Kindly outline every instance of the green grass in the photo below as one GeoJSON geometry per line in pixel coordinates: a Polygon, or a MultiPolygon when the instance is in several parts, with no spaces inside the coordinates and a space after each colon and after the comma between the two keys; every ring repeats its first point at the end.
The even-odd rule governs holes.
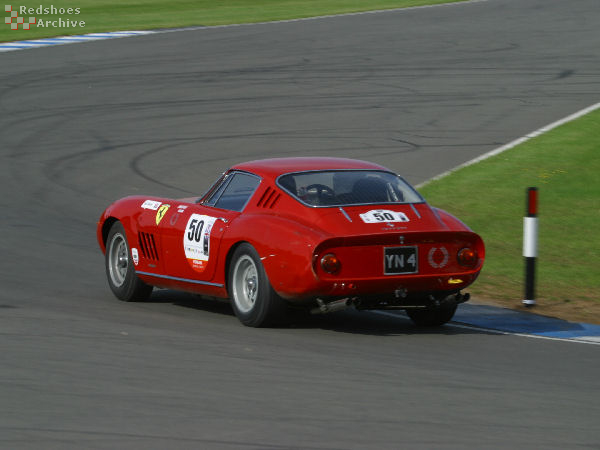
{"type": "MultiPolygon", "coordinates": [[[[26,6],[35,8],[42,4],[45,8],[53,5],[57,8],[80,8],[81,13],[77,15],[32,15],[39,20],[56,20],[60,17],[67,20],[85,21],[85,28],[44,28],[33,26],[31,30],[11,30],[9,25],[0,22],[0,42],[19,40],[26,40],[61,35],[82,34],[102,31],[137,30],[259,22],[373,10],[456,2],[465,0],[363,0],[181,0],[176,1],[154,0],[81,0],[73,1],[54,0],[51,2],[30,4],[26,6]]],[[[15,4],[7,2],[16,10],[23,3],[15,4]]],[[[27,21],[31,14],[22,15],[27,21]]]]}
{"type": "Polygon", "coordinates": [[[482,236],[486,245],[486,261],[481,276],[470,291],[477,295],[493,298],[518,300],[523,298],[524,261],[522,255],[523,219],[526,208],[526,190],[530,185],[539,187],[539,232],[537,270],[537,299],[564,302],[584,301],[600,305],[600,165],[600,111],[598,110],[575,121],[568,123],[512,149],[475,165],[466,167],[446,177],[424,186],[420,190],[430,204],[441,207],[456,215],[482,236]]]}

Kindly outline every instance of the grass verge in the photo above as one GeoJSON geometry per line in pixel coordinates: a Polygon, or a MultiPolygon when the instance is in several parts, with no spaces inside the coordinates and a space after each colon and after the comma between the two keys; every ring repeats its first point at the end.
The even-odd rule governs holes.
{"type": "Polygon", "coordinates": [[[535,313],[600,324],[600,277],[597,272],[600,265],[600,157],[600,109],[587,115],[568,123],[499,155],[459,170],[453,174],[424,186],[420,190],[430,203],[456,215],[482,236],[486,245],[486,261],[479,279],[470,289],[475,298],[514,308],[521,308],[524,280],[524,259],[522,255],[523,218],[526,208],[526,190],[530,185],[539,187],[539,229],[536,295],[539,304],[534,309],[535,313]]]}
{"type": "MultiPolygon", "coordinates": [[[[32,25],[30,30],[23,30],[21,25],[18,30],[11,30],[10,25],[0,23],[0,42],[34,39],[62,35],[82,34],[105,31],[139,30],[261,22],[375,10],[458,2],[463,0],[372,0],[368,2],[357,0],[228,0],[224,1],[204,0],[130,0],[126,1],[110,0],[54,0],[50,2],[32,2],[11,4],[13,10],[19,12],[21,6],[34,9],[33,13],[18,14],[27,21],[31,17],[35,17],[38,25],[32,25]],[[79,8],[80,14],[40,14],[34,11],[41,6],[45,8],[79,8]],[[64,21],[85,21],[85,27],[58,26],[41,27],[40,22],[52,21],[57,22],[60,18],[64,21]]],[[[5,17],[10,17],[10,13],[5,12],[5,17]]]]}

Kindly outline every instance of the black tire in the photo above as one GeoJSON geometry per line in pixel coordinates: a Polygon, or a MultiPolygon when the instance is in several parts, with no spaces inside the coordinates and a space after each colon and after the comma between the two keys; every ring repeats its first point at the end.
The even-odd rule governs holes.
{"type": "Polygon", "coordinates": [[[251,327],[266,327],[284,323],[286,318],[287,306],[284,300],[276,294],[269,281],[257,251],[249,243],[242,243],[235,250],[232,256],[228,276],[228,285],[232,306],[235,314],[242,324],[251,327]]]}
{"type": "Polygon", "coordinates": [[[457,305],[441,305],[420,309],[407,309],[406,311],[411,320],[418,326],[427,327],[434,327],[443,325],[452,319],[457,309],[457,305]]]}
{"type": "Polygon", "coordinates": [[[137,277],[131,257],[130,247],[128,243],[123,225],[119,222],[115,222],[111,227],[106,242],[105,263],[106,273],[109,285],[112,291],[117,298],[124,301],[142,301],[147,300],[152,291],[153,287],[146,284],[137,277]]]}

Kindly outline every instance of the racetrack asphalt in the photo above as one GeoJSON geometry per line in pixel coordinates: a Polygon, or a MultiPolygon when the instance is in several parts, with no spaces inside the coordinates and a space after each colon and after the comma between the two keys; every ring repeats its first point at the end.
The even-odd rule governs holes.
{"type": "Polygon", "coordinates": [[[383,164],[418,183],[598,101],[600,82],[600,11],[596,0],[489,0],[484,2],[296,22],[202,29],[0,54],[0,183],[2,187],[0,325],[0,448],[208,448],[212,449],[517,448],[598,448],[600,346],[540,339],[449,326],[421,331],[404,318],[350,311],[327,316],[297,317],[289,328],[252,329],[241,326],[228,305],[170,291],[157,291],[149,303],[121,303],[112,296],[105,281],[103,258],[95,241],[95,224],[102,210],[112,201],[129,193],[181,197],[199,194],[226,168],[239,161],[272,156],[325,155],[362,158],[383,164]]]}

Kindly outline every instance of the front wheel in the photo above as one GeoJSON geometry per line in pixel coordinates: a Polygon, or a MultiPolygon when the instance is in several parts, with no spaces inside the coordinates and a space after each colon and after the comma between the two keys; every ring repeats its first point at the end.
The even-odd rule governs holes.
{"type": "Polygon", "coordinates": [[[116,297],[121,300],[126,301],[142,301],[147,299],[150,295],[153,288],[142,281],[137,277],[132,260],[129,246],[123,225],[119,222],[115,222],[110,229],[107,240],[105,259],[106,272],[109,286],[116,297]]]}
{"type": "Polygon", "coordinates": [[[243,243],[234,251],[231,261],[228,277],[229,292],[235,314],[244,325],[252,327],[260,327],[271,326],[284,321],[287,307],[284,300],[278,296],[271,286],[259,256],[254,247],[247,243],[243,243]]]}
{"type": "Polygon", "coordinates": [[[409,317],[417,326],[430,327],[440,326],[450,321],[453,317],[457,309],[457,305],[441,305],[439,306],[432,306],[421,309],[407,309],[406,312],[409,317]]]}

